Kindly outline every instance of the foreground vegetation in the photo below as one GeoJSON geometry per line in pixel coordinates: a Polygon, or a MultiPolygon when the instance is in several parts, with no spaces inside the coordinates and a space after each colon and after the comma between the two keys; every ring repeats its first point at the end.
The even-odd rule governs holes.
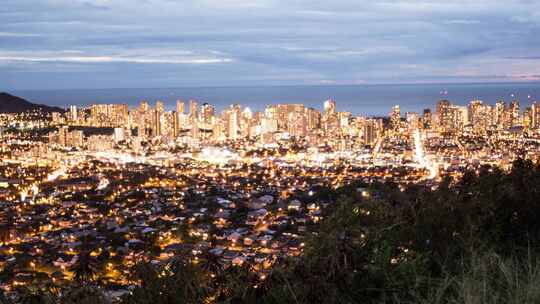
{"type": "MultiPolygon", "coordinates": [[[[217,257],[208,254],[196,263],[186,256],[178,256],[171,264],[158,267],[147,264],[138,264],[133,271],[133,281],[141,285],[121,301],[126,304],[197,303],[476,303],[540,303],[540,167],[523,160],[517,160],[511,172],[506,174],[496,169],[484,168],[476,172],[467,172],[460,181],[445,179],[435,191],[418,185],[402,189],[393,184],[372,185],[369,189],[370,197],[366,198],[357,191],[358,185],[350,185],[334,191],[318,194],[332,197],[338,202],[315,235],[307,240],[302,257],[279,261],[270,273],[263,274],[247,264],[224,268],[217,257]]],[[[94,281],[89,262],[77,267],[79,284],[60,290],[29,290],[19,302],[34,303],[107,303],[107,298],[94,281]]],[[[9,303],[8,299],[0,299],[0,303],[9,303]]]]}

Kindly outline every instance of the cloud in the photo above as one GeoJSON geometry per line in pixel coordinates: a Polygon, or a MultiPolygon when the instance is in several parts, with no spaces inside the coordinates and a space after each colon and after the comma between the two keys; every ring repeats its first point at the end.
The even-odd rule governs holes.
{"type": "Polygon", "coordinates": [[[122,57],[100,56],[58,56],[50,57],[28,56],[0,56],[0,61],[17,62],[30,62],[45,63],[49,62],[70,63],[128,63],[151,64],[206,64],[229,63],[233,61],[232,59],[228,58],[155,58],[133,57],[122,57]]]}
{"type": "Polygon", "coordinates": [[[505,59],[518,60],[540,60],[540,56],[507,56],[509,57],[504,57],[505,59]]]}
{"type": "Polygon", "coordinates": [[[0,32],[0,38],[5,37],[36,37],[40,35],[38,34],[30,33],[26,33],[8,32],[0,32]]]}
{"type": "Polygon", "coordinates": [[[453,20],[448,20],[443,22],[444,24],[448,24],[453,25],[451,24],[466,25],[471,25],[478,24],[482,23],[478,20],[468,20],[460,19],[457,19],[453,20]]]}
{"type": "MultiPolygon", "coordinates": [[[[104,85],[147,86],[147,81],[153,81],[152,86],[279,84],[355,83],[360,79],[368,83],[444,80],[453,81],[473,79],[469,75],[484,75],[487,81],[502,79],[498,75],[538,75],[538,67],[531,62],[540,51],[539,1],[525,0],[494,1],[490,0],[383,0],[379,1],[357,0],[264,0],[258,1],[230,0],[3,0],[0,9],[1,28],[0,33],[0,84],[25,88],[79,86],[90,86],[89,77],[102,77],[104,85]]],[[[533,77],[515,77],[515,79],[533,79],[533,77]]]]}

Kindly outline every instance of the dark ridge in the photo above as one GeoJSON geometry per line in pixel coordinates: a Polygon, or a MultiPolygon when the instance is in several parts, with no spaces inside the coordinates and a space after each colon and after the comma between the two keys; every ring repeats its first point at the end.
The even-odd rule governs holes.
{"type": "Polygon", "coordinates": [[[60,108],[39,104],[35,104],[21,98],[4,92],[0,92],[0,113],[19,113],[39,111],[43,113],[60,112],[64,112],[64,110],[60,108]]]}

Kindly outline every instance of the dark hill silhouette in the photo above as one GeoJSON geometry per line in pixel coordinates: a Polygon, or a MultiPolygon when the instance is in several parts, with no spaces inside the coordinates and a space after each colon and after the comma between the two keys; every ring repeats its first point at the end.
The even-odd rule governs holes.
{"type": "Polygon", "coordinates": [[[45,113],[56,112],[64,112],[64,110],[60,108],[56,107],[52,107],[45,105],[32,103],[26,100],[21,98],[4,92],[0,92],[0,113],[21,113],[23,112],[40,110],[45,113]]]}

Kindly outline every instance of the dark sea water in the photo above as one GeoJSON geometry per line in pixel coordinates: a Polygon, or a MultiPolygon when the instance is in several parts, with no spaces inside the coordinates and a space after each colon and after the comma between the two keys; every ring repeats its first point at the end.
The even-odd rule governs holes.
{"type": "Polygon", "coordinates": [[[425,108],[434,108],[436,102],[442,98],[448,99],[456,104],[465,105],[471,100],[479,99],[489,104],[494,104],[497,100],[502,99],[508,102],[516,98],[520,100],[522,107],[526,106],[536,99],[540,100],[540,83],[477,83],[473,84],[425,84],[326,86],[285,86],[239,87],[217,87],[138,89],[70,90],[17,91],[10,92],[34,102],[63,107],[71,105],[88,105],[94,103],[127,103],[132,107],[137,106],[141,100],[147,100],[153,105],[157,99],[164,101],[168,109],[174,109],[176,100],[181,98],[186,102],[190,99],[196,99],[200,103],[207,102],[215,105],[218,111],[234,103],[239,103],[244,106],[248,106],[253,110],[263,110],[268,104],[285,103],[301,103],[321,110],[324,101],[330,98],[335,99],[339,111],[349,111],[356,115],[387,115],[393,105],[401,105],[402,112],[411,111],[420,111],[425,108]]]}

